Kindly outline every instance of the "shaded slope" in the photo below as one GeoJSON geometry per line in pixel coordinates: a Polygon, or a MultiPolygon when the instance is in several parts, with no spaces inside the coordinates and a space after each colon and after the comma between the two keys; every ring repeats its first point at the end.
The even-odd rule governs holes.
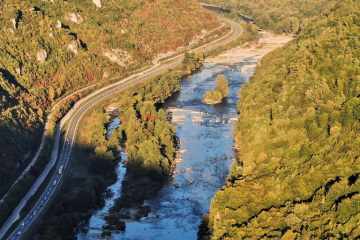
{"type": "Polygon", "coordinates": [[[360,167],[359,157],[360,131],[360,105],[359,30],[360,18],[359,1],[342,1],[332,6],[320,16],[313,20],[295,40],[284,47],[265,56],[250,82],[243,85],[239,105],[240,116],[236,131],[236,143],[239,150],[238,162],[233,164],[231,173],[225,186],[215,196],[211,205],[209,221],[211,239],[245,239],[276,238],[292,239],[299,238],[307,239],[314,238],[347,238],[354,239],[360,235],[358,224],[360,217],[360,183],[359,179],[360,167]]]}
{"type": "Polygon", "coordinates": [[[166,52],[188,43],[196,36],[201,35],[202,30],[210,30],[220,24],[216,17],[203,10],[194,0],[178,1],[162,0],[155,1],[125,0],[99,1],[102,5],[96,6],[92,0],[80,1],[71,0],[67,1],[57,0],[48,1],[34,0],[22,1],[18,0],[14,1],[5,0],[0,3],[0,132],[0,196],[6,191],[13,178],[14,171],[25,162],[24,155],[30,152],[36,144],[47,112],[52,104],[68,93],[95,82],[101,81],[103,77],[116,75],[122,77],[134,69],[148,64],[160,53],[166,52]]]}

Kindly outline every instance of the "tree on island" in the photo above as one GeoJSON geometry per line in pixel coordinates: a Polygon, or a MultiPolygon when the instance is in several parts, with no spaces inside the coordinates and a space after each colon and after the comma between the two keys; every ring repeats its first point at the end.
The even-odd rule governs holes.
{"type": "Polygon", "coordinates": [[[224,97],[227,97],[229,92],[228,79],[227,81],[227,77],[221,74],[217,76],[216,89],[215,87],[214,91],[207,91],[204,96],[204,102],[208,104],[213,104],[220,103],[224,97]]]}

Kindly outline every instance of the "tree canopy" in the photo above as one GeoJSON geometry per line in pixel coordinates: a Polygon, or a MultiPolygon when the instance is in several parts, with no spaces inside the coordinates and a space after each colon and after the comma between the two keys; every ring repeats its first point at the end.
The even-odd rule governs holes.
{"type": "MultiPolygon", "coordinates": [[[[102,3],[98,6],[91,0],[82,1],[74,0],[65,1],[61,0],[50,1],[32,0],[3,0],[0,5],[0,146],[0,197],[4,194],[35,152],[41,137],[46,115],[54,103],[75,90],[104,80],[106,76],[124,77],[135,69],[151,64],[152,59],[159,54],[174,50],[189,43],[204,30],[210,30],[218,26],[219,22],[214,15],[205,10],[193,0],[177,1],[167,0],[151,1],[133,0],[135,1],[120,0],[98,1],[102,3]]],[[[56,110],[56,121],[81,95],[77,95],[65,103],[65,108],[56,110]]]]}
{"type": "Polygon", "coordinates": [[[228,81],[225,75],[220,74],[220,75],[217,76],[216,87],[214,90],[215,91],[207,91],[204,96],[204,102],[210,104],[215,104],[221,102],[223,98],[228,96],[229,90],[228,81]]]}
{"type": "Polygon", "coordinates": [[[311,239],[357,239],[360,235],[357,223],[360,218],[359,196],[360,188],[359,136],[360,132],[360,72],[359,59],[360,1],[356,0],[335,1],[320,15],[312,20],[303,30],[297,38],[282,48],[278,49],[264,57],[250,81],[242,86],[238,108],[240,115],[235,131],[236,145],[238,149],[238,160],[232,165],[230,174],[224,188],[216,194],[211,204],[210,215],[204,216],[204,224],[208,227],[205,239],[259,239],[263,238],[290,239],[302,238],[311,239]]]}

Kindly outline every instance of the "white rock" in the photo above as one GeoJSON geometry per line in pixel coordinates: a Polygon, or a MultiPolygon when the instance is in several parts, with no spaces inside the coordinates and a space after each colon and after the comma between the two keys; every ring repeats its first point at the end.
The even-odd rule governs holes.
{"type": "Polygon", "coordinates": [[[43,49],[41,49],[37,54],[37,61],[41,62],[39,63],[44,63],[47,57],[47,54],[45,50],[43,49]]]}
{"type": "Polygon", "coordinates": [[[103,54],[107,57],[113,62],[114,62],[121,66],[126,66],[129,64],[133,62],[132,59],[131,55],[125,51],[123,51],[120,49],[110,49],[112,50],[108,50],[103,54]]]}
{"type": "Polygon", "coordinates": [[[76,40],[72,40],[70,44],[67,45],[67,49],[75,54],[78,54],[78,44],[76,40]]]}
{"type": "Polygon", "coordinates": [[[72,13],[68,12],[69,13],[65,13],[65,17],[63,17],[67,20],[69,20],[74,22],[78,24],[79,24],[85,20],[80,16],[80,15],[76,13],[72,13]]]}
{"type": "Polygon", "coordinates": [[[93,0],[93,3],[99,8],[101,8],[101,0],[93,0]]]}
{"type": "Polygon", "coordinates": [[[32,59],[30,54],[29,53],[25,53],[25,55],[29,58],[27,59],[32,59]]]}
{"type": "Polygon", "coordinates": [[[21,69],[19,68],[15,68],[16,73],[21,74],[21,69]]]}
{"type": "Polygon", "coordinates": [[[54,36],[53,33],[53,29],[51,27],[50,30],[51,31],[48,35],[49,37],[53,37],[54,36]]]}
{"type": "Polygon", "coordinates": [[[109,76],[109,73],[105,71],[104,70],[103,77],[104,78],[105,78],[109,76]]]}
{"type": "Polygon", "coordinates": [[[57,20],[56,28],[60,29],[62,26],[61,21],[57,20]]]}
{"type": "Polygon", "coordinates": [[[17,22],[15,18],[11,18],[13,19],[10,19],[13,24],[15,30],[16,28],[17,30],[17,22]]]}

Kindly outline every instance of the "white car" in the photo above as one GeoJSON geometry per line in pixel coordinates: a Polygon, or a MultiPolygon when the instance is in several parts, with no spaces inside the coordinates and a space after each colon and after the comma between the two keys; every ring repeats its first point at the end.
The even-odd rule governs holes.
{"type": "Polygon", "coordinates": [[[25,224],[23,221],[21,224],[22,228],[25,224]]]}

